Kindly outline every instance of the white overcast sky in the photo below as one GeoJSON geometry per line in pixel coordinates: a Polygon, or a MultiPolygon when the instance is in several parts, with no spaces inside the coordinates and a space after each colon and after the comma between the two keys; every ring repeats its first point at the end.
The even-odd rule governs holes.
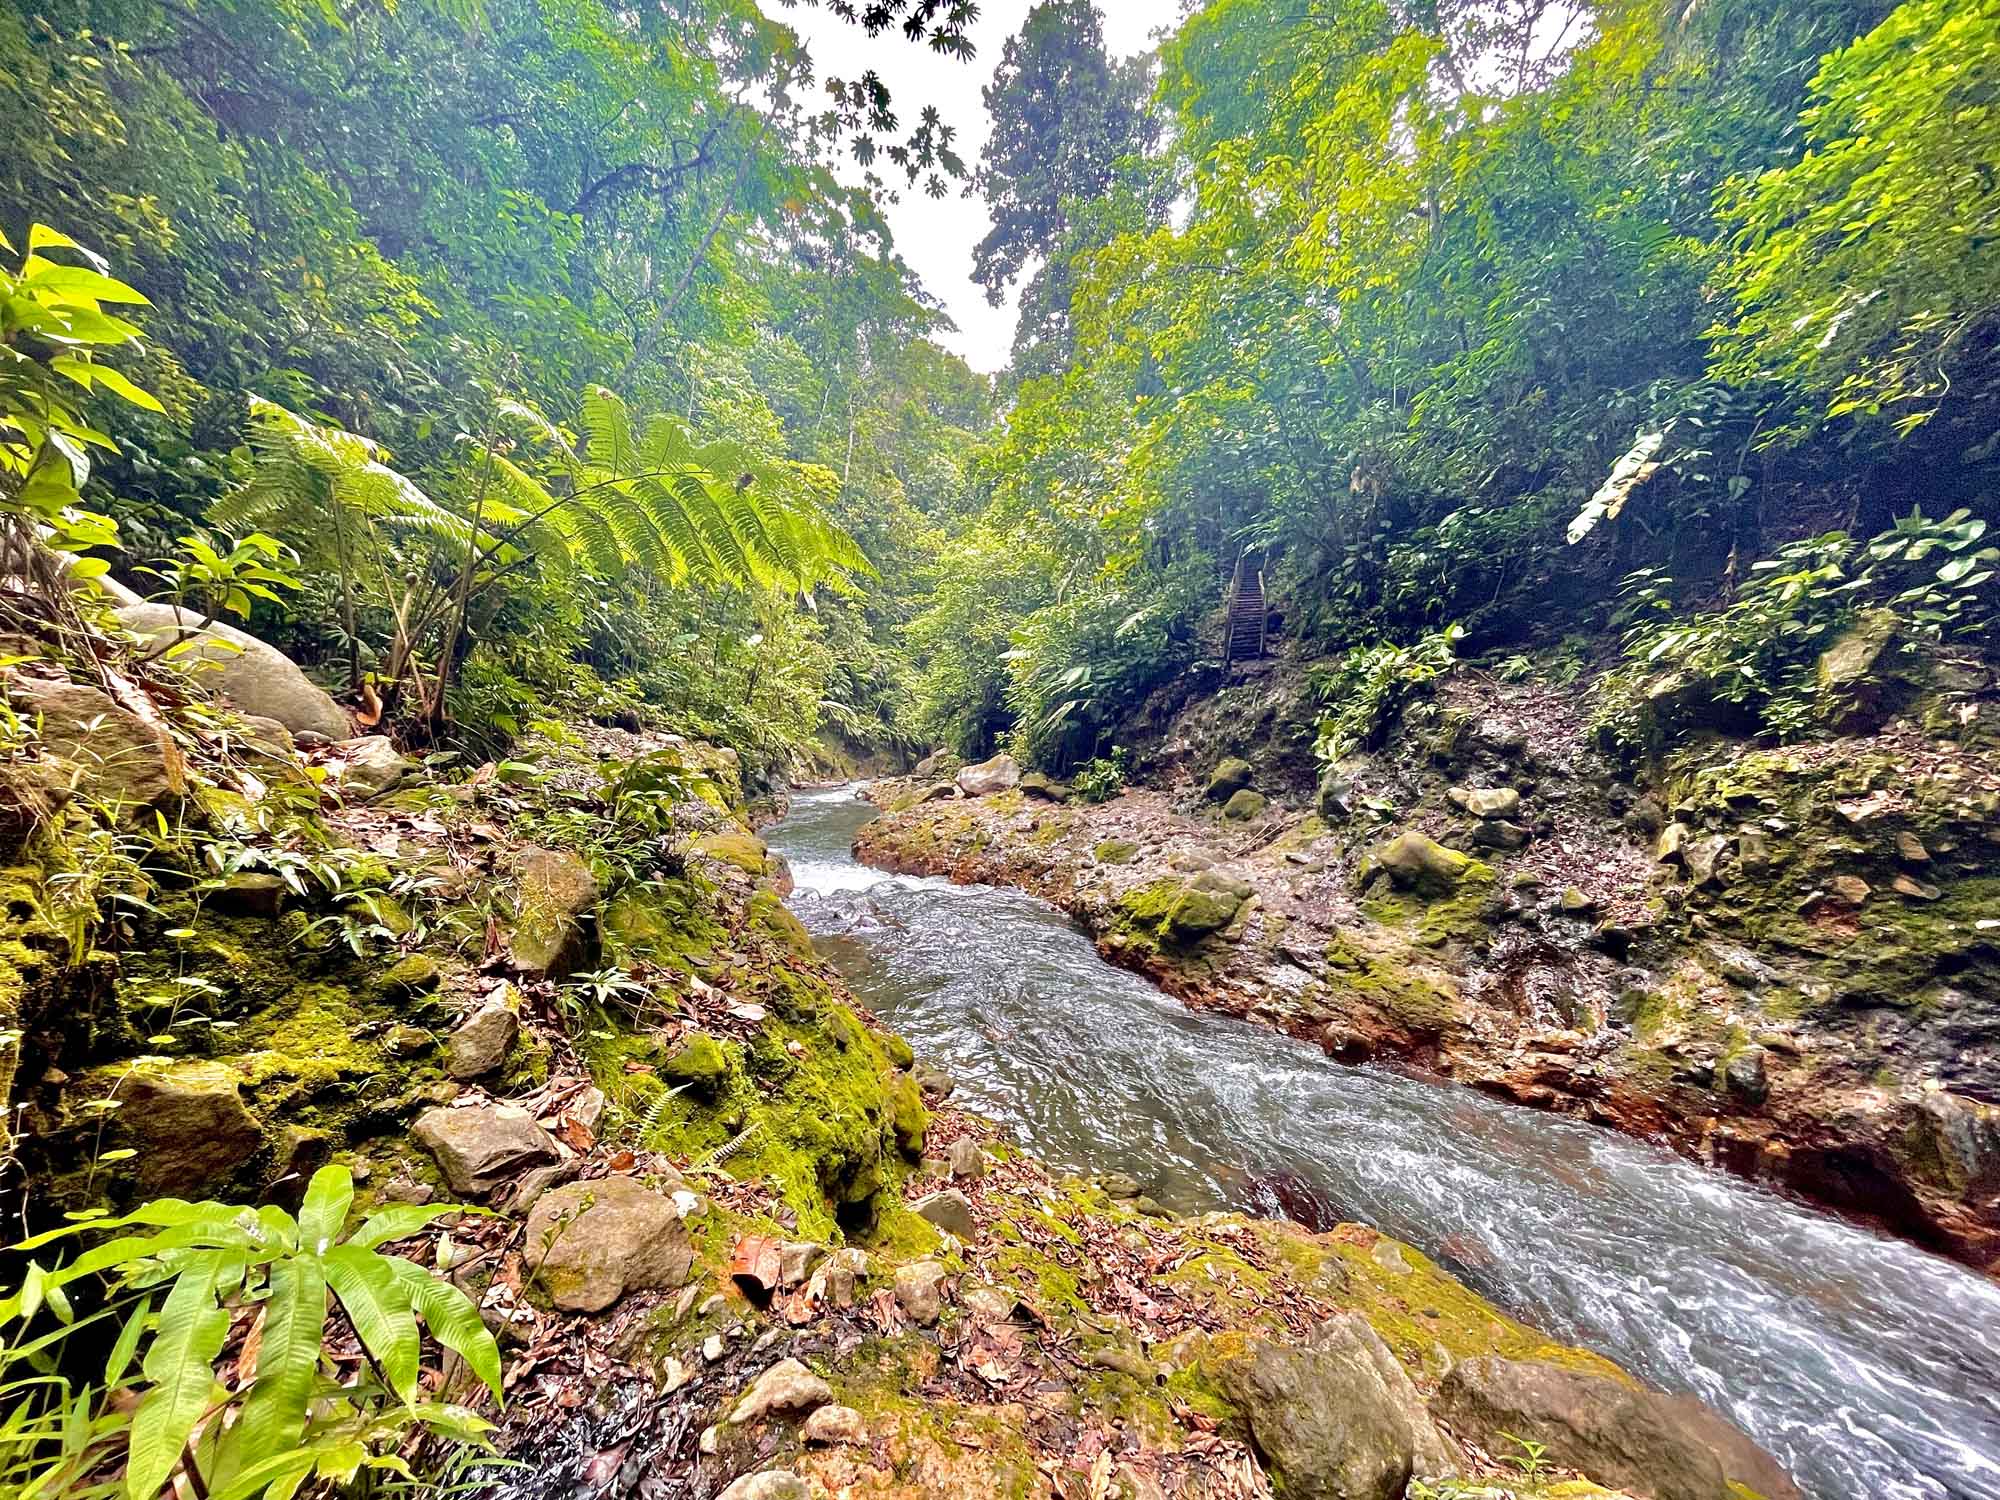
{"type": "MultiPolygon", "coordinates": [[[[954,145],[969,167],[976,166],[990,126],[979,90],[990,80],[1006,38],[1019,30],[1034,0],[984,0],[973,32],[978,54],[970,63],[936,55],[896,34],[869,39],[861,29],[805,4],[789,10],[767,3],[766,12],[797,31],[806,42],[817,69],[816,91],[827,77],[855,78],[872,66],[889,86],[905,132],[924,103],[935,103],[958,132],[954,145]]],[[[885,208],[898,251],[946,307],[960,330],[940,340],[980,371],[994,372],[1008,362],[1016,318],[1013,296],[998,309],[987,304],[984,290],[971,281],[972,249],[992,227],[982,199],[962,197],[956,187],[944,200],[929,199],[919,190],[902,190],[901,201],[885,208]]],[[[1110,50],[1122,58],[1148,49],[1155,29],[1174,23],[1180,8],[1171,0],[1099,0],[1110,50]]],[[[883,175],[900,188],[904,180],[891,163],[882,162],[883,175]]],[[[848,161],[842,176],[858,182],[860,172],[848,161]]]]}

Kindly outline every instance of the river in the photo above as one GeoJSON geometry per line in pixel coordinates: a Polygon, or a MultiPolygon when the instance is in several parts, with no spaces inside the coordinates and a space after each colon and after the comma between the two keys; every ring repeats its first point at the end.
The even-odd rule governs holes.
{"type": "Polygon", "coordinates": [[[1010,1128],[1023,1146],[1052,1165],[1132,1174],[1152,1197],[1176,1210],[1309,1208],[1370,1224],[1426,1250],[1507,1311],[1563,1340],[1594,1348],[1665,1389],[1697,1395],[1726,1413],[1786,1463],[1814,1500],[2000,1500],[2000,1286],[1940,1258],[1610,1132],[1373,1068],[1339,1066],[1311,1047],[1249,1024],[1195,1013],[1098,957],[1091,942],[1062,913],[1020,892],[884,874],[855,862],[850,841],[875,810],[847,790],[805,792],[766,837],[793,864],[795,909],[864,1003],[958,1081],[956,1100],[1010,1128]]]}

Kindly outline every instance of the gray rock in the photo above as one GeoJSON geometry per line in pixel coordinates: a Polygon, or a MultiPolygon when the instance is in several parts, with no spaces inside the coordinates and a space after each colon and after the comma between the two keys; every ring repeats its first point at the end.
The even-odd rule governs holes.
{"type": "Polygon", "coordinates": [[[1471,815],[1484,819],[1512,818],[1521,803],[1520,793],[1512,788],[1457,787],[1447,794],[1452,802],[1471,815]]]}
{"type": "Polygon", "coordinates": [[[462,1080],[473,1079],[494,1071],[504,1064],[518,1037],[520,1026],[516,1011],[502,999],[487,1001],[453,1031],[447,1041],[444,1068],[449,1077],[462,1080]]]}
{"type": "Polygon", "coordinates": [[[868,1262],[865,1252],[856,1248],[848,1247],[832,1252],[811,1275],[807,1286],[814,1298],[840,1308],[853,1306],[857,1289],[868,1275],[868,1262]]]}
{"type": "Polygon", "coordinates": [[[978,1142],[970,1137],[961,1137],[951,1143],[947,1153],[951,1174],[955,1177],[974,1179],[983,1178],[987,1172],[987,1163],[985,1155],[978,1142]]]}
{"type": "Polygon", "coordinates": [[[608,1307],[628,1291],[670,1289],[684,1285],[692,1271],[693,1251],[676,1205],[631,1177],[617,1176],[565,1185],[543,1194],[530,1214],[524,1234],[525,1260],[558,1309],[592,1314],[608,1307]]]}
{"type": "Polygon", "coordinates": [[[922,1326],[928,1326],[936,1322],[942,1310],[945,1267],[936,1261],[921,1261],[899,1267],[895,1273],[894,1290],[896,1299],[905,1314],[914,1322],[922,1326]]]}
{"type": "Polygon", "coordinates": [[[1247,1419],[1253,1443],[1285,1496],[1297,1500],[1401,1500],[1415,1471],[1415,1441],[1409,1417],[1400,1410],[1371,1360],[1348,1347],[1325,1349],[1280,1345],[1253,1341],[1241,1357],[1224,1363],[1219,1373],[1225,1393],[1247,1419]]]}
{"type": "Polygon", "coordinates": [[[1496,1452],[1510,1451],[1517,1437],[1546,1445],[1549,1462],[1577,1469],[1600,1484],[1627,1489],[1653,1500],[1726,1500],[1734,1483],[1767,1500],[1803,1500],[1797,1487],[1770,1456],[1715,1412],[1689,1397],[1672,1397],[1633,1387],[1609,1375],[1583,1372],[1541,1362],[1484,1357],[1462,1361],[1446,1376],[1433,1407],[1458,1433],[1496,1452]]]}
{"type": "Polygon", "coordinates": [[[1011,755],[1001,753],[984,762],[964,768],[957,775],[956,784],[966,795],[976,797],[989,795],[1013,789],[1019,784],[1021,777],[1020,767],[1011,755]]]}
{"type": "Polygon", "coordinates": [[[716,1500],[810,1500],[811,1492],[805,1480],[790,1471],[771,1470],[738,1478],[719,1494],[716,1500]]]}
{"type": "Polygon", "coordinates": [[[1310,1342],[1314,1348],[1340,1357],[1365,1361],[1375,1372],[1389,1398],[1408,1424],[1411,1436],[1413,1471],[1419,1477],[1430,1479],[1461,1473],[1465,1459],[1455,1444],[1443,1434],[1432,1419],[1423,1398],[1407,1371],[1373,1327],[1357,1312],[1338,1313],[1314,1333],[1310,1342]]]}
{"type": "Polygon", "coordinates": [[[796,1359],[788,1358],[778,1362],[763,1373],[738,1403],[727,1420],[733,1425],[749,1425],[773,1416],[784,1417],[804,1414],[826,1405],[833,1399],[828,1383],[796,1359]]]}
{"type": "Polygon", "coordinates": [[[795,1287],[806,1281],[813,1267],[827,1253],[824,1246],[808,1241],[782,1243],[780,1250],[780,1286],[787,1288],[795,1287]]]}
{"type": "Polygon", "coordinates": [[[183,757],[164,729],[119,706],[106,694],[86,685],[14,674],[6,682],[7,697],[21,718],[39,721],[39,745],[75,768],[76,784],[85,795],[118,808],[121,820],[128,821],[142,813],[150,826],[152,811],[174,809],[188,791],[183,757]]]}
{"type": "Polygon", "coordinates": [[[1724,1070],[1723,1081],[1727,1091],[1748,1103],[1755,1104],[1763,1102],[1769,1093],[1765,1050],[1760,1047],[1749,1047],[1738,1052],[1730,1058],[1724,1070]]]}
{"type": "Polygon", "coordinates": [[[963,1241],[971,1242],[978,1233],[970,1201],[965,1194],[955,1189],[946,1189],[915,1200],[910,1206],[919,1216],[963,1241]]]}
{"type": "Polygon", "coordinates": [[[325,691],[311,682],[296,664],[272,646],[224,622],[213,622],[202,629],[199,614],[164,603],[143,603],[119,609],[116,616],[127,629],[155,646],[185,630],[201,643],[175,658],[183,665],[201,664],[198,680],[213,681],[218,693],[245,714],[273,719],[293,733],[313,732],[337,741],[345,739],[353,732],[348,715],[325,691]]]}
{"type": "Polygon", "coordinates": [[[1330,825],[1344,822],[1353,815],[1355,802],[1353,779],[1335,767],[1328,767],[1321,777],[1316,788],[1315,807],[1322,820],[1330,825]]]}
{"type": "Polygon", "coordinates": [[[919,761],[910,773],[912,779],[921,780],[940,776],[954,757],[948,748],[940,747],[919,761]]]}
{"type": "Polygon", "coordinates": [[[400,754],[386,736],[370,735],[348,741],[338,747],[342,758],[336,768],[336,778],[341,791],[352,799],[366,801],[383,795],[397,786],[417,764],[400,754]]]}
{"type": "Polygon", "coordinates": [[[1926,1091],[1918,1108],[1944,1175],[1955,1191],[1968,1196],[2000,1190],[2000,1109],[1943,1089],[1926,1091]]]}
{"type": "Polygon", "coordinates": [[[531,979],[560,979],[591,962],[597,950],[597,927],[594,914],[599,895],[598,882],[587,864],[571,852],[530,847],[521,850],[513,859],[515,914],[509,940],[514,967],[531,979]]]}
{"type": "Polygon", "coordinates": [[[854,1408],[838,1405],[825,1405],[812,1412],[803,1425],[801,1435],[808,1444],[837,1445],[859,1444],[866,1440],[865,1424],[861,1413],[854,1408]]]}
{"type": "Polygon", "coordinates": [[[1482,820],[1471,830],[1471,842],[1478,847],[1512,851],[1525,847],[1531,840],[1530,830],[1520,824],[1502,819],[1482,820]]]}
{"type": "Polygon", "coordinates": [[[1232,794],[1222,808],[1222,817],[1228,821],[1246,822],[1251,821],[1262,815],[1269,802],[1261,793],[1246,787],[1232,794]]]}
{"type": "Polygon", "coordinates": [[[288,888],[280,876],[264,872],[240,871],[223,878],[219,886],[207,896],[209,910],[227,914],[273,918],[280,912],[288,888]]]}
{"type": "Polygon", "coordinates": [[[145,1195],[205,1196],[238,1173],[263,1146],[262,1132],[241,1096],[238,1075],[221,1063],[189,1060],[137,1070],[122,1077],[112,1094],[121,1107],[113,1115],[120,1132],[132,1141],[138,1152],[135,1164],[139,1188],[145,1195]]]}
{"type": "Polygon", "coordinates": [[[1722,856],[1731,848],[1732,838],[1723,834],[1713,834],[1687,841],[1683,854],[1689,880],[1695,885],[1726,884],[1726,875],[1721,866],[1722,856]]]}
{"type": "Polygon", "coordinates": [[[1204,788],[1204,798],[1210,802],[1225,803],[1237,792],[1248,787],[1253,775],[1253,769],[1247,761],[1234,756],[1225,758],[1217,764],[1204,788]]]}
{"type": "Polygon", "coordinates": [[[460,1109],[439,1107],[425,1111],[412,1128],[413,1138],[433,1155],[453,1192],[480,1198],[532,1167],[555,1161],[557,1154],[554,1143],[527,1111],[511,1105],[491,1105],[460,1109]]]}

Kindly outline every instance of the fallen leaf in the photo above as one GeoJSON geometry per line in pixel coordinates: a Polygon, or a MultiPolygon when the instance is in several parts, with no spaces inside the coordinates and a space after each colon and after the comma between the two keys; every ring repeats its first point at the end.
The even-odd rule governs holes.
{"type": "Polygon", "coordinates": [[[761,1300],[767,1299],[776,1288],[781,1278],[781,1244],[775,1237],[747,1234],[738,1237],[734,1246],[728,1274],[749,1293],[761,1300]]]}

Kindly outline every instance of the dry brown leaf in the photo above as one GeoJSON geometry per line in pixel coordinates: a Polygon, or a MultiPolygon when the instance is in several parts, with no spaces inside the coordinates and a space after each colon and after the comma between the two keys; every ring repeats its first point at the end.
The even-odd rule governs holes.
{"type": "Polygon", "coordinates": [[[729,1270],[729,1275],[759,1300],[767,1299],[778,1286],[781,1279],[781,1244],[775,1237],[745,1234],[738,1237],[734,1245],[729,1270]]]}

